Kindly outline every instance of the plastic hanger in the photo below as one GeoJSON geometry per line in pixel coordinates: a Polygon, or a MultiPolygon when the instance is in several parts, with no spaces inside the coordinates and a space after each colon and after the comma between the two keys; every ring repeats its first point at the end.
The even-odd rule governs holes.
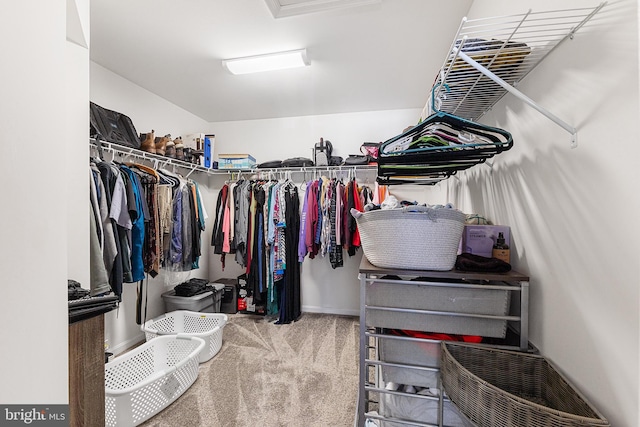
{"type": "MultiPolygon", "coordinates": [[[[431,102],[434,113],[418,124],[393,138],[382,143],[380,147],[380,157],[391,156],[402,154],[425,152],[437,150],[441,151],[458,150],[462,145],[466,149],[475,149],[481,152],[485,148],[496,153],[511,148],[513,142],[511,134],[503,129],[481,124],[438,110],[435,105],[435,90],[441,83],[437,83],[431,90],[431,102]],[[412,140],[429,131],[429,128],[442,129],[442,126],[448,126],[457,131],[460,144],[446,146],[411,148],[403,148],[402,144],[412,140]],[[400,140],[400,149],[394,149],[394,144],[400,140]]],[[[445,88],[449,90],[448,85],[444,84],[445,88]]]]}

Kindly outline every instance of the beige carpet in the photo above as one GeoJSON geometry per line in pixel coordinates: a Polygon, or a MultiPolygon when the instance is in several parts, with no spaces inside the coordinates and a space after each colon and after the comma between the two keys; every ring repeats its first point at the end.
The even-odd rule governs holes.
{"type": "Polygon", "coordinates": [[[229,315],[229,321],[224,329],[222,350],[212,359],[201,365],[197,381],[177,401],[145,423],[145,427],[206,426],[216,427],[275,426],[316,426],[328,427],[353,426],[356,412],[358,381],[358,318],[352,317],[306,313],[297,322],[286,325],[277,325],[271,320],[249,315],[229,315]]]}

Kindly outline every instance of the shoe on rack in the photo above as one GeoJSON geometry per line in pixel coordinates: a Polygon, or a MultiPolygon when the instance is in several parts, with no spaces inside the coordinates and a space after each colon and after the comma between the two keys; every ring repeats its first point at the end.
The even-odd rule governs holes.
{"type": "Polygon", "coordinates": [[[201,157],[204,156],[204,151],[202,150],[192,150],[191,155],[192,156],[191,159],[192,163],[200,165],[204,165],[203,164],[201,160],[201,157]]]}
{"type": "Polygon", "coordinates": [[[184,145],[182,141],[181,137],[179,137],[179,142],[177,141],[173,141],[177,143],[175,145],[176,153],[176,159],[184,161],[185,160],[184,151],[184,145]]]}
{"type": "Polygon", "coordinates": [[[193,149],[191,148],[186,147],[183,149],[184,157],[184,161],[190,163],[192,162],[192,155],[193,149]]]}
{"type": "Polygon", "coordinates": [[[165,155],[166,148],[167,142],[171,140],[171,136],[172,135],[168,134],[163,137],[156,137],[155,139],[156,153],[160,155],[165,155]]]}
{"type": "Polygon", "coordinates": [[[154,154],[156,153],[156,148],[154,134],[154,129],[149,133],[141,133],[140,136],[141,143],[140,150],[148,152],[154,154]]]}
{"type": "MultiPolygon", "coordinates": [[[[175,147],[176,143],[170,139],[169,139],[166,144],[165,151],[165,156],[171,158],[175,158],[176,154],[176,152],[175,147]]],[[[178,141],[177,137],[175,141],[178,141]]]]}

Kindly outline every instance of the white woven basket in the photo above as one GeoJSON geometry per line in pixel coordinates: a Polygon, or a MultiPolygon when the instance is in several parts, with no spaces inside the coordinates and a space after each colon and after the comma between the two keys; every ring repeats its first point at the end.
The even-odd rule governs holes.
{"type": "Polygon", "coordinates": [[[177,310],[162,315],[148,321],[143,324],[142,329],[145,332],[146,340],[149,341],[161,335],[170,335],[181,334],[202,338],[206,343],[205,347],[199,356],[199,362],[203,363],[211,359],[218,353],[221,348],[223,340],[223,329],[228,319],[227,315],[222,313],[208,313],[196,312],[185,310],[177,310]]]}
{"type": "Polygon", "coordinates": [[[411,206],[395,209],[385,209],[363,212],[352,209],[351,213],[356,220],[364,253],[371,264],[381,268],[391,268],[421,270],[434,270],[447,271],[454,267],[466,216],[463,212],[455,209],[443,207],[411,206]]]}
{"type": "Polygon", "coordinates": [[[199,366],[198,357],[205,345],[204,340],[198,337],[180,336],[160,336],[116,358],[105,365],[105,426],[129,427],[139,425],[161,411],[172,403],[186,391],[197,379],[199,366]]]}

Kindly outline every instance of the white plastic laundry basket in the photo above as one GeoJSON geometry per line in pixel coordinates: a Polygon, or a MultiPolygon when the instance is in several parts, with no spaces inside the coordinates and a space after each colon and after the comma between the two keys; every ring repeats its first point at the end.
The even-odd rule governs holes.
{"type": "Polygon", "coordinates": [[[199,365],[198,356],[205,346],[205,340],[195,337],[174,335],[159,337],[140,346],[116,358],[105,365],[105,426],[129,427],[137,426],[166,408],[185,392],[197,380],[199,365]]]}
{"type": "Polygon", "coordinates": [[[142,328],[145,333],[146,340],[149,341],[160,335],[167,335],[184,334],[201,338],[206,341],[205,347],[199,356],[199,362],[203,363],[214,357],[219,351],[222,345],[223,337],[223,329],[228,319],[227,315],[222,313],[208,313],[196,312],[185,310],[177,310],[159,316],[146,322],[142,328]]]}

